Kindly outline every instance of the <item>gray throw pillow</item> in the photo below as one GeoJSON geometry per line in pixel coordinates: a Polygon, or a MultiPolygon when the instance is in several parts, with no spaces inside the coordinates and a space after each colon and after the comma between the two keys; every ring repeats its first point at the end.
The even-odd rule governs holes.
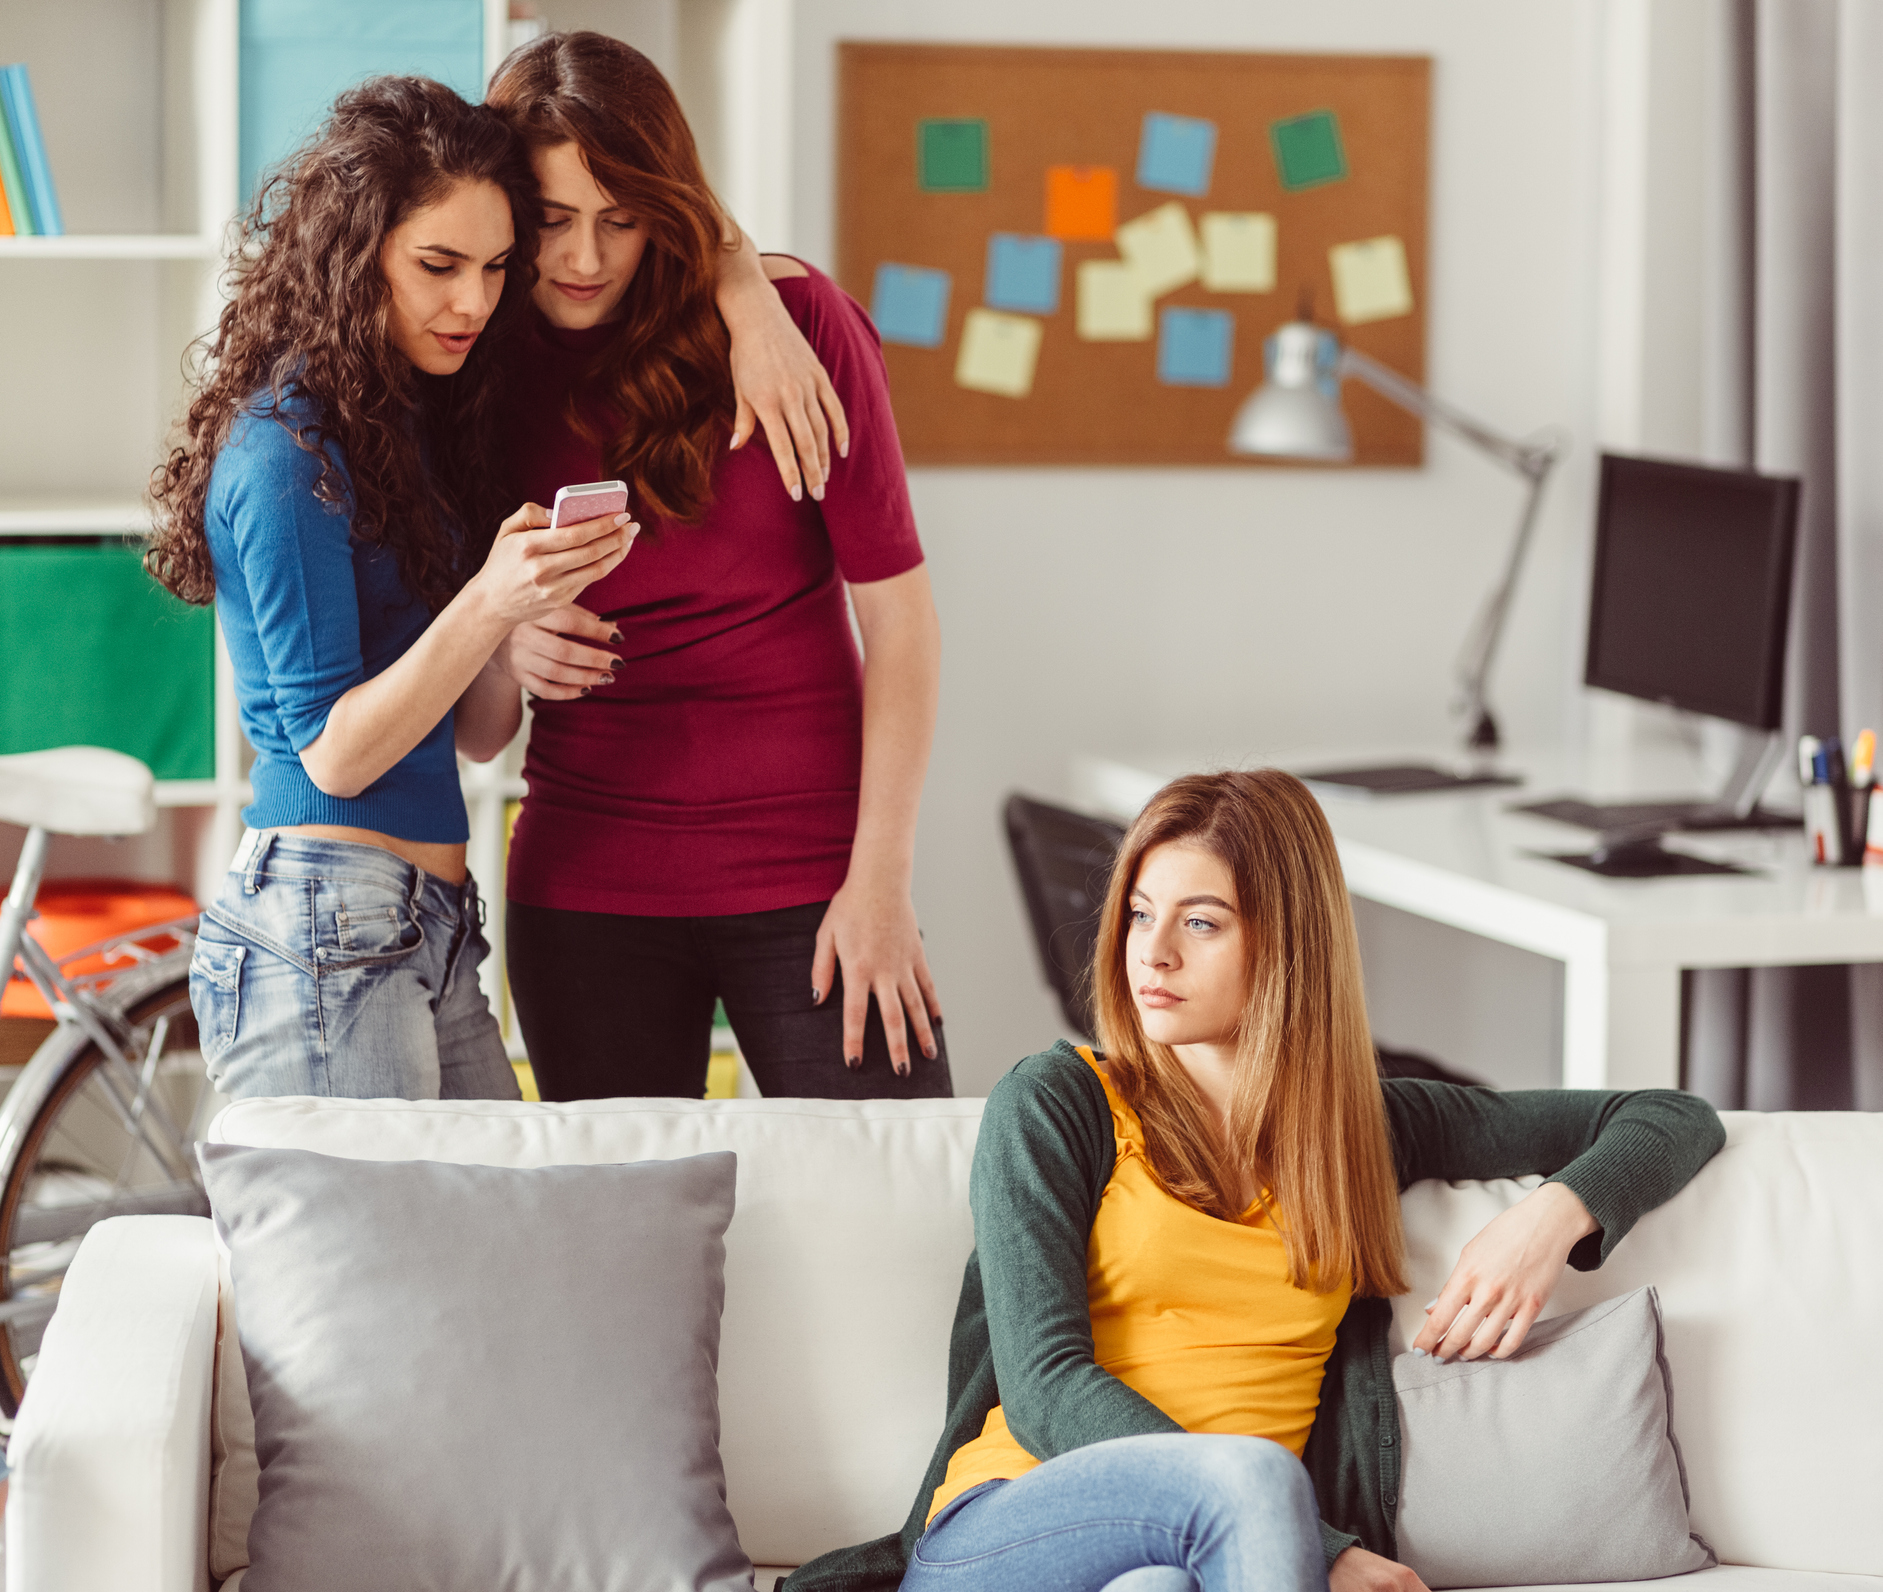
{"type": "Polygon", "coordinates": [[[1687,1479],[1672,1424],[1672,1398],[1656,1290],[1648,1288],[1532,1326],[1521,1350],[1506,1361],[1439,1362],[1405,1353],[1393,1361],[1403,1447],[1397,1530],[1399,1557],[1432,1588],[1488,1587],[1655,1579],[1710,1567],[1718,1561],[1709,1546],[1689,1529],[1687,1479]]]}
{"type": "Polygon", "coordinates": [[[340,1159],[300,1150],[205,1144],[199,1148],[215,1220],[228,1245],[262,1475],[243,1592],[365,1592],[374,1589],[745,1592],[753,1576],[727,1508],[718,1440],[717,1358],[723,1295],[723,1235],[733,1213],[736,1156],[722,1152],[666,1162],[528,1169],[340,1159]]]}

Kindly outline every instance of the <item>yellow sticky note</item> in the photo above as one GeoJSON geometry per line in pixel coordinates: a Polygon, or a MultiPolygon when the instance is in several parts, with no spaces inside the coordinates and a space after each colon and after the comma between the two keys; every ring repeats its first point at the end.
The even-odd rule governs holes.
{"type": "Polygon", "coordinates": [[[1342,322],[1353,325],[1411,314],[1414,304],[1404,246],[1399,236],[1389,235],[1333,246],[1329,251],[1337,313],[1342,322]]]}
{"type": "Polygon", "coordinates": [[[1276,286],[1277,230],[1275,216],[1264,213],[1215,213],[1204,213],[1199,224],[1201,251],[1200,275],[1205,289],[1218,292],[1269,292],[1276,286]]]}
{"type": "Polygon", "coordinates": [[[1076,330],[1080,339],[1098,341],[1148,341],[1153,333],[1153,301],[1133,267],[1124,261],[1083,261],[1077,268],[1076,330]]]}
{"type": "Polygon", "coordinates": [[[1016,398],[1028,396],[1032,387],[1043,333],[1042,322],[1030,317],[977,308],[967,311],[954,377],[961,387],[1016,398]]]}
{"type": "Polygon", "coordinates": [[[1121,255],[1138,276],[1146,292],[1153,298],[1197,279],[1199,258],[1195,231],[1184,205],[1173,200],[1120,226],[1114,236],[1121,255]]]}

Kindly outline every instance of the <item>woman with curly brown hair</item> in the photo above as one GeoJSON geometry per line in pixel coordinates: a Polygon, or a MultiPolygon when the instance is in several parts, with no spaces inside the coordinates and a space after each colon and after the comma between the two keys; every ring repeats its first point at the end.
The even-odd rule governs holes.
{"type": "Polygon", "coordinates": [[[513,733],[514,690],[489,661],[513,626],[551,613],[621,561],[635,529],[626,515],[555,529],[536,503],[508,515],[489,458],[500,350],[526,309],[536,242],[535,182],[523,149],[501,118],[427,79],[384,77],[342,95],[321,131],[265,189],[248,220],[226,306],[179,446],[153,480],[156,529],[147,562],[164,585],[194,603],[217,600],[246,732],[256,751],[248,831],[219,898],[205,909],[190,982],[212,1077],[223,1093],[515,1097],[518,1086],[476,977],[487,948],[475,884],[465,870],[466,821],[455,756],[493,757],[513,733]]]}
{"type": "Polygon", "coordinates": [[[712,313],[718,209],[673,90],[646,56],[615,40],[588,32],[548,35],[510,56],[488,94],[527,140],[542,191],[540,268],[530,320],[512,354],[503,430],[518,491],[537,496],[560,480],[620,476],[647,530],[629,560],[552,618],[517,628],[498,659],[536,697],[526,767],[529,790],[512,840],[506,925],[509,975],[527,1046],[545,1099],[701,1093],[716,998],[721,999],[761,1090],[791,1096],[937,1095],[952,1092],[939,1013],[910,895],[915,821],[936,711],[940,637],[897,441],[879,342],[863,310],[821,273],[785,256],[765,260],[781,299],[828,371],[857,438],[840,468],[806,500],[725,442],[735,403],[725,330],[712,313]]]}

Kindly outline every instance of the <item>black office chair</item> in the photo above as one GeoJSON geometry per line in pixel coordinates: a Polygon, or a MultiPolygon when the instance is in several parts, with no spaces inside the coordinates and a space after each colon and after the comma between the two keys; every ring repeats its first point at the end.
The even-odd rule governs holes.
{"type": "Polygon", "coordinates": [[[1066,1023],[1073,1032],[1088,1039],[1095,1034],[1088,977],[1097,933],[1099,912],[1115,856],[1125,832],[1122,826],[1014,794],[1004,804],[1005,827],[1046,981],[1057,997],[1066,1023]]]}
{"type": "MultiPolygon", "coordinates": [[[[1006,831],[1046,981],[1057,997],[1065,1020],[1074,1033],[1089,1039],[1095,1035],[1089,977],[1104,895],[1124,829],[1116,824],[1015,794],[1009,796],[1004,809],[1006,831]]],[[[1480,1081],[1457,1073],[1423,1053],[1394,1050],[1375,1045],[1381,1077],[1406,1077],[1466,1085],[1480,1081]]]]}

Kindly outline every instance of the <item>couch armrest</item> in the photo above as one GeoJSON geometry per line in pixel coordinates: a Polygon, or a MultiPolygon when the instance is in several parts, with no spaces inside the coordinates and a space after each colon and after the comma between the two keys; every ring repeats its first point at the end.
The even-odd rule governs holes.
{"type": "Polygon", "coordinates": [[[10,1484],[6,1507],[6,1584],[10,1592],[201,1592],[208,1587],[207,1530],[211,1403],[217,1326],[218,1268],[212,1225],[206,1218],[130,1215],[108,1219],[89,1231],[69,1269],[9,1444],[10,1484]]]}

